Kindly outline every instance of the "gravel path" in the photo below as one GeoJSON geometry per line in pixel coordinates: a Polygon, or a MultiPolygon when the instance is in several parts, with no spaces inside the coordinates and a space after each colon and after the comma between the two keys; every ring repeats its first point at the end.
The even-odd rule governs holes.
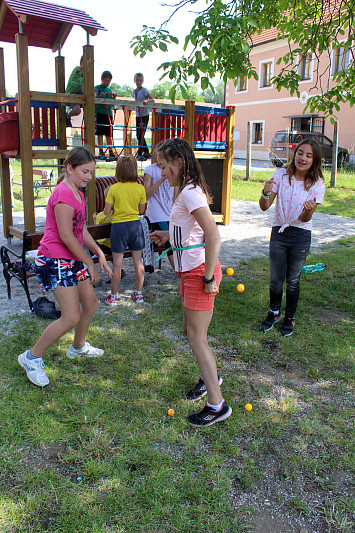
{"type": "MultiPolygon", "coordinates": [[[[222,242],[220,257],[222,267],[234,266],[241,260],[247,260],[253,257],[268,256],[268,246],[274,206],[267,212],[261,212],[257,202],[247,202],[232,200],[231,215],[231,224],[227,226],[219,226],[222,242]]],[[[316,213],[313,217],[312,251],[318,251],[323,246],[341,238],[355,236],[355,219],[316,213]]],[[[25,313],[29,312],[27,301],[24,291],[16,279],[11,281],[12,299],[8,301],[6,285],[3,275],[0,275],[0,316],[5,317],[17,313],[25,313]]],[[[165,284],[170,285],[177,282],[176,276],[165,260],[161,270],[157,270],[152,274],[146,274],[144,291],[152,292],[161,290],[161,286],[165,284]]],[[[133,264],[130,259],[124,261],[124,268],[128,274],[121,283],[120,290],[129,297],[134,285],[134,275],[133,264]]],[[[109,286],[104,282],[107,278],[105,273],[96,290],[101,301],[109,291],[109,286]]],[[[40,296],[39,286],[35,277],[29,280],[30,289],[33,300],[40,296]]],[[[45,215],[45,210],[40,208],[36,210],[36,224],[44,223],[45,215]]],[[[14,224],[23,224],[23,213],[14,213],[14,224]]],[[[21,243],[19,239],[12,239],[12,249],[21,250],[21,243]]],[[[3,228],[1,219],[0,232],[0,245],[6,244],[6,240],[3,235],[3,228]]]]}

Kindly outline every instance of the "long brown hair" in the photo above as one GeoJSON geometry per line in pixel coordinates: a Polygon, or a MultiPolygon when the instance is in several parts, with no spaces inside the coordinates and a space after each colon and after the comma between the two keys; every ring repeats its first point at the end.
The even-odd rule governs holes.
{"type": "Polygon", "coordinates": [[[138,177],[137,162],[135,158],[131,156],[125,156],[119,158],[117,162],[115,176],[118,182],[136,182],[138,177]]]}
{"type": "Polygon", "coordinates": [[[309,139],[305,139],[298,143],[295,149],[291,160],[287,168],[287,172],[289,176],[289,181],[291,186],[291,179],[295,174],[296,170],[295,161],[295,157],[299,148],[303,145],[307,144],[312,147],[313,156],[313,160],[311,168],[308,171],[304,181],[304,186],[307,191],[321,178],[324,182],[324,177],[322,171],[322,153],[321,148],[319,144],[316,139],[310,138],[309,139]]]}
{"type": "Polygon", "coordinates": [[[201,187],[207,198],[209,205],[212,201],[212,198],[210,194],[209,189],[206,183],[199,164],[195,157],[194,153],[187,141],[177,138],[163,141],[158,144],[155,151],[156,155],[160,154],[167,162],[182,160],[182,165],[179,177],[178,194],[189,184],[193,184],[195,188],[197,185],[201,187]]]}
{"type": "Polygon", "coordinates": [[[74,169],[79,166],[92,161],[96,163],[95,157],[87,147],[82,146],[78,146],[71,149],[67,154],[67,156],[64,162],[64,167],[61,175],[57,181],[57,185],[65,179],[66,175],[66,169],[69,164],[74,169]]]}

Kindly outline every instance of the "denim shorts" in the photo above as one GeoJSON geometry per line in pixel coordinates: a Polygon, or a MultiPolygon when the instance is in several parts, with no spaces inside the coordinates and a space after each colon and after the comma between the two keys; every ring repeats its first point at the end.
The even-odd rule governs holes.
{"type": "Polygon", "coordinates": [[[111,250],[115,253],[123,253],[129,250],[133,251],[142,250],[145,246],[144,234],[141,222],[137,220],[125,222],[113,223],[111,227],[111,250]]]}
{"type": "Polygon", "coordinates": [[[67,287],[76,286],[78,282],[86,280],[90,277],[83,263],[76,260],[64,259],[57,259],[49,258],[43,255],[37,255],[35,262],[37,276],[42,292],[54,291],[58,286],[67,287]]]}

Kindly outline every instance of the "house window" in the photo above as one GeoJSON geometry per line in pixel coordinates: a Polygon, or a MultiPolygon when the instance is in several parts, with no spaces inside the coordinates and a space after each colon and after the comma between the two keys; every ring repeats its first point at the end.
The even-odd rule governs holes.
{"type": "Polygon", "coordinates": [[[262,62],[261,66],[260,87],[262,88],[271,86],[272,68],[272,61],[262,62]]]}
{"type": "Polygon", "coordinates": [[[239,92],[246,91],[247,87],[247,77],[245,76],[243,76],[239,78],[236,86],[236,92],[239,92]]]}
{"type": "Polygon", "coordinates": [[[252,122],[251,125],[251,143],[253,144],[257,144],[261,145],[263,144],[264,130],[264,122],[252,122]]]}
{"type": "Polygon", "coordinates": [[[339,72],[348,68],[350,61],[350,59],[351,49],[345,50],[345,49],[344,45],[339,46],[333,50],[333,70],[332,74],[334,75],[339,72]]]}
{"type": "Polygon", "coordinates": [[[311,78],[312,53],[308,53],[301,56],[300,62],[299,65],[299,72],[298,72],[301,77],[302,80],[310,80],[311,78]]]}

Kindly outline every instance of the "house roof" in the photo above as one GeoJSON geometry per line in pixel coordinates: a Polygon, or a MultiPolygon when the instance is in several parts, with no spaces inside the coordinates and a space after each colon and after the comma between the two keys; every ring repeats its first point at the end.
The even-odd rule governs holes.
{"type": "Polygon", "coordinates": [[[91,35],[95,36],[99,30],[105,30],[105,28],[83,11],[76,9],[50,3],[40,0],[0,0],[0,41],[15,43],[15,34],[19,33],[19,20],[22,22],[23,34],[27,36],[29,46],[34,46],[42,48],[49,48],[56,52],[58,45],[63,46],[73,26],[76,25],[80,26],[91,35]]]}
{"type": "MultiPolygon", "coordinates": [[[[324,2],[321,14],[317,14],[319,24],[324,23],[328,20],[336,16],[341,8],[341,0],[324,0],[324,2]]],[[[272,28],[262,30],[261,34],[254,34],[250,41],[253,47],[273,41],[277,39],[279,35],[279,30],[275,27],[270,27],[272,28]]],[[[285,14],[289,13],[288,9],[285,14]]]]}

